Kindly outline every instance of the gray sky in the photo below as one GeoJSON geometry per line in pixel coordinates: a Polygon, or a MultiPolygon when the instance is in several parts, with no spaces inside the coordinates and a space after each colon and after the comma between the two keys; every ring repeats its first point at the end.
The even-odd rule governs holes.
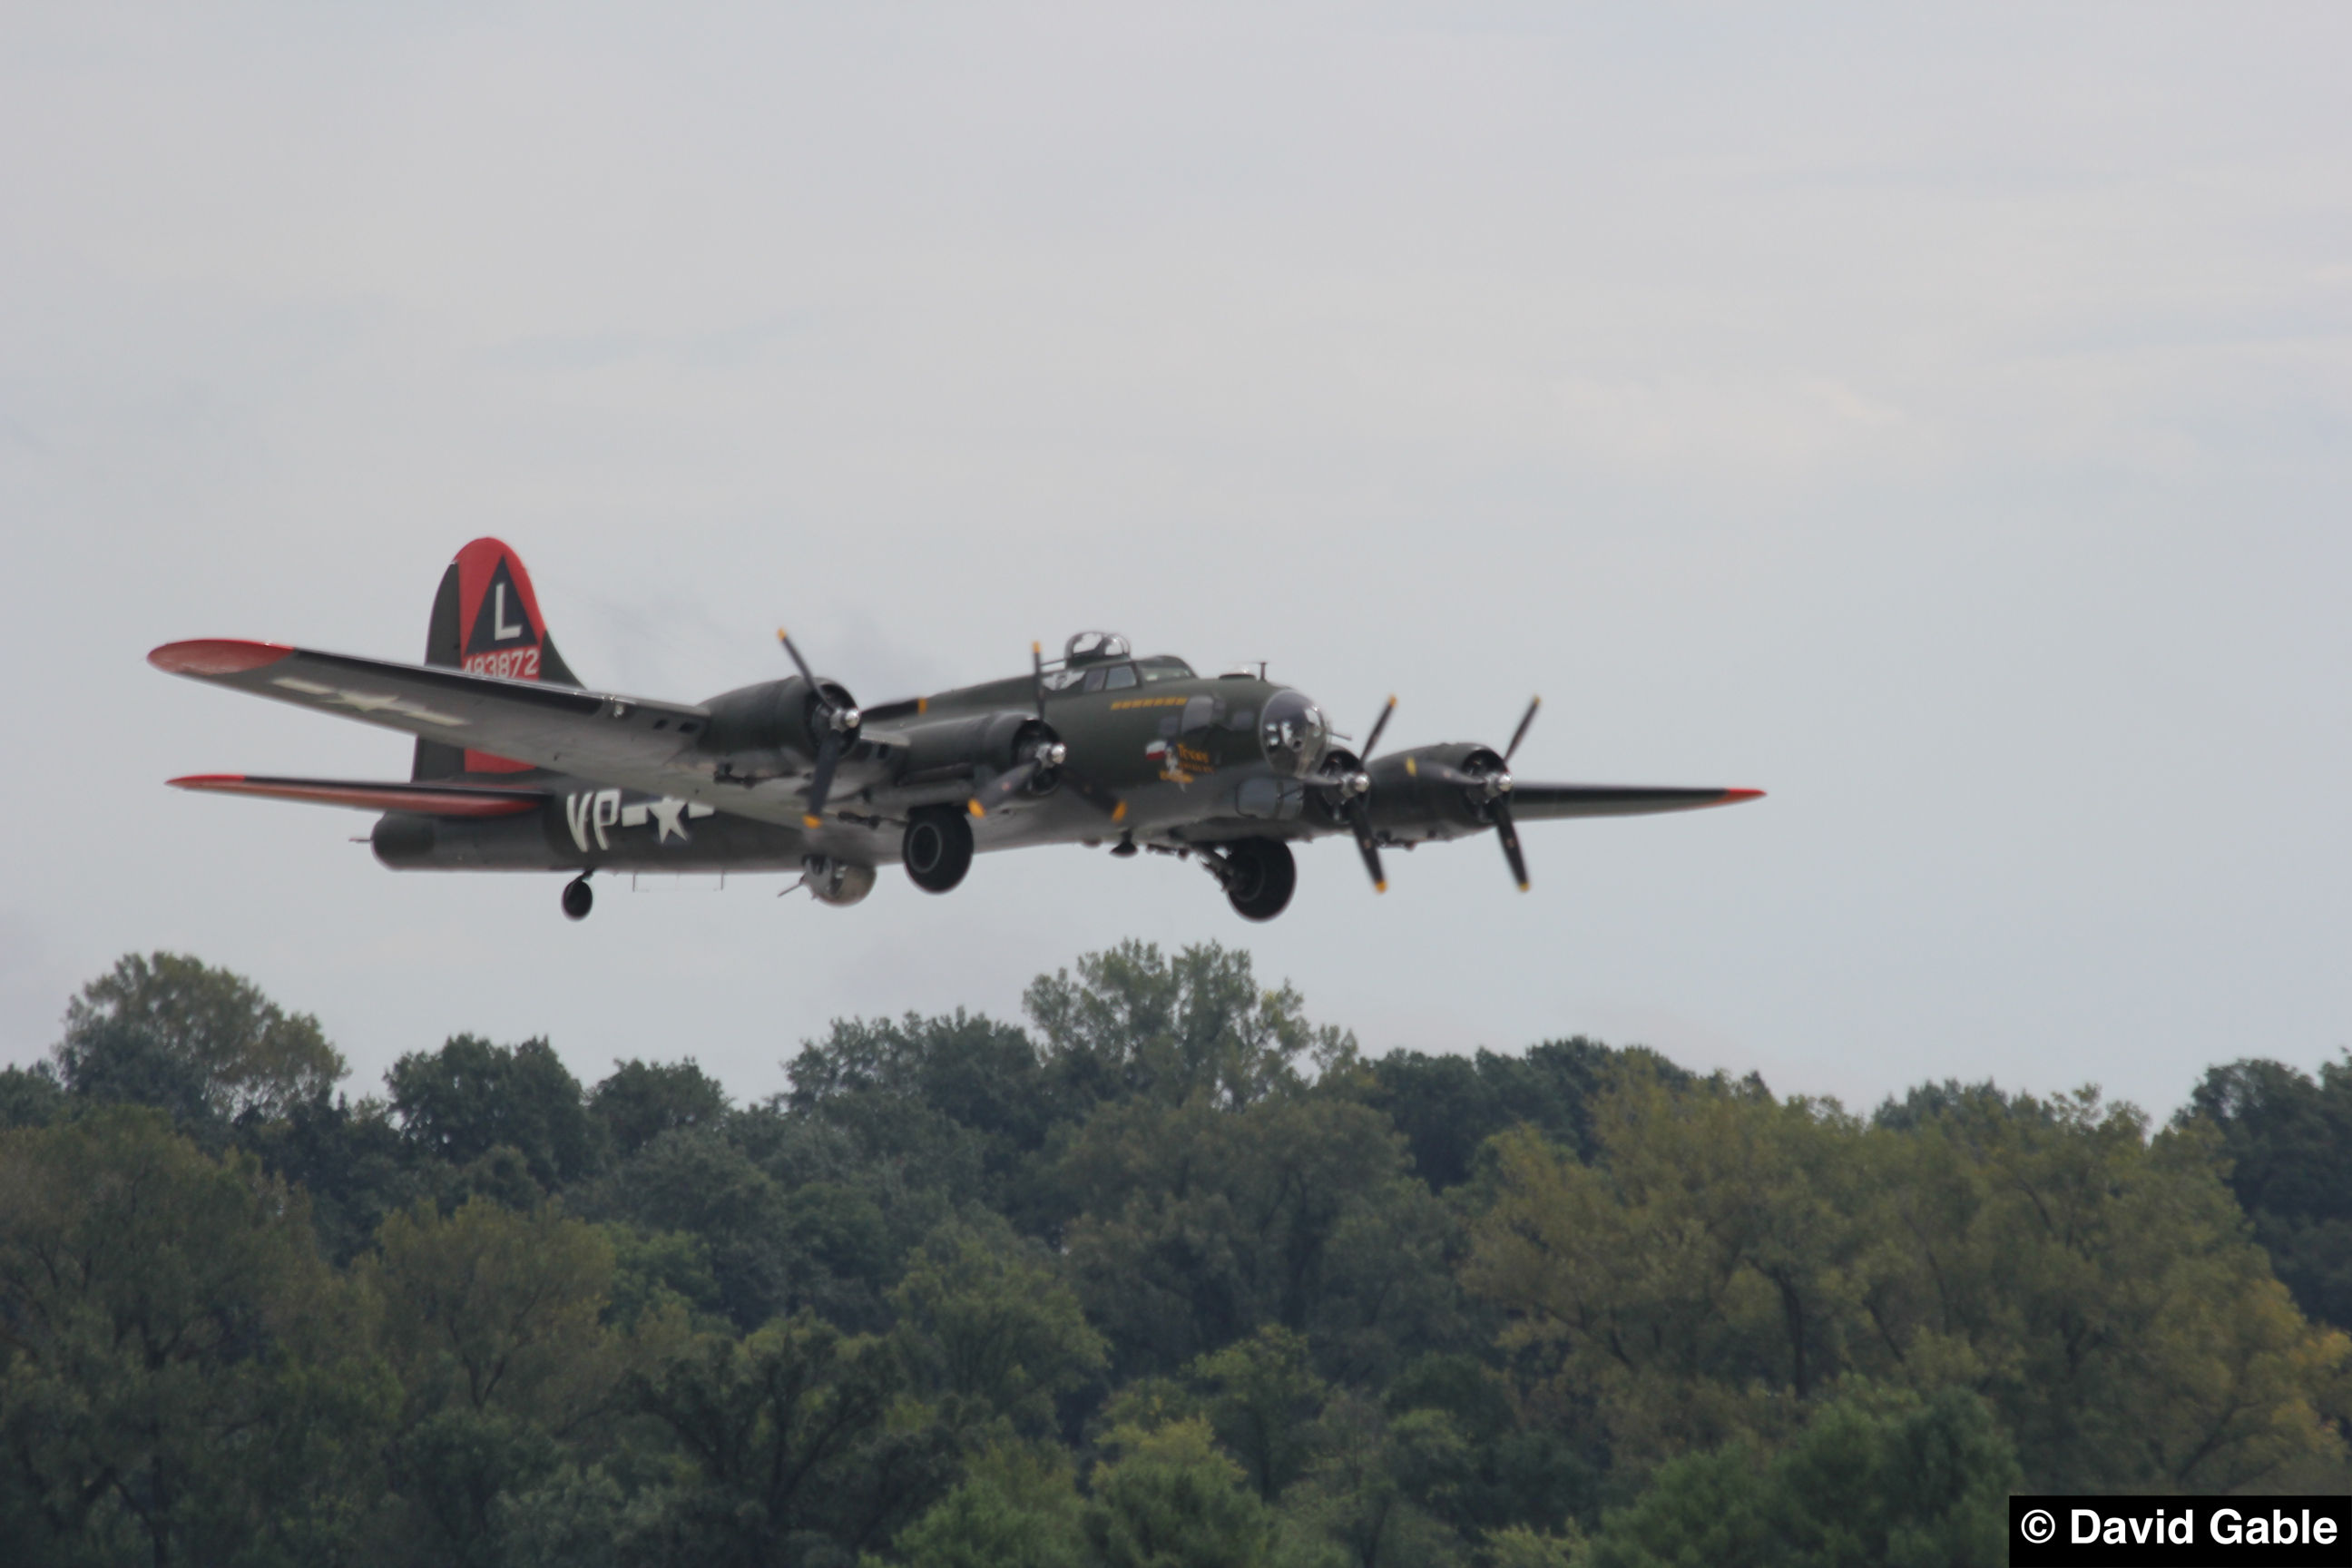
{"type": "Polygon", "coordinates": [[[584,1079],[623,1057],[696,1055],[746,1097],[782,1088],[781,1061],[832,1016],[971,1005],[1010,1016],[1028,977],[1122,938],[1240,943],[1371,1049],[1509,1047],[1580,1030],[1859,1103],[1947,1074],[2044,1090],[2091,1081],[2168,1112],[2209,1062],[2258,1053],[2311,1067],[2352,1041],[2351,621],[2352,15],[2340,7],[1522,7],[279,5],[8,7],[0,16],[0,640],[13,695],[0,857],[0,1059],[39,1055],[71,990],[131,949],[189,950],[321,1016],[361,1080],[454,1031],[548,1036],[584,1079]],[[1402,700],[1387,744],[1505,736],[1531,691],[1547,704],[1517,766],[1527,777],[1761,785],[1767,802],[1695,816],[1532,826],[1528,897],[1484,839],[1398,857],[1376,900],[1344,839],[1308,847],[1290,913],[1252,928],[1194,868],[1071,849],[982,858],[954,896],[920,895],[894,870],[853,910],[775,899],[776,879],[606,894],[583,927],[559,917],[556,879],[391,875],[373,862],[362,814],[175,795],[162,780],[198,770],[404,777],[401,739],[166,678],[142,660],[163,639],[238,635],[415,658],[443,563],[485,531],[521,551],[567,658],[593,684],[687,700],[779,672],[777,622],[868,702],[1019,668],[1029,641],[1101,625],[1206,665],[1261,657],[1360,732],[1390,690],[1402,700]]]}

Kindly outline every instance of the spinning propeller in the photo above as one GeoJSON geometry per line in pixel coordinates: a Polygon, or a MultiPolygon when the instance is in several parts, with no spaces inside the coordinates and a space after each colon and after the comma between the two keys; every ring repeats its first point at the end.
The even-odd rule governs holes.
{"type": "Polygon", "coordinates": [[[822,815],[839,762],[850,745],[856,742],[864,717],[856,707],[835,701],[800,653],[783,627],[779,626],[776,637],[806,683],[812,695],[812,713],[823,729],[811,778],[803,825],[812,830],[823,826],[822,815]]]}

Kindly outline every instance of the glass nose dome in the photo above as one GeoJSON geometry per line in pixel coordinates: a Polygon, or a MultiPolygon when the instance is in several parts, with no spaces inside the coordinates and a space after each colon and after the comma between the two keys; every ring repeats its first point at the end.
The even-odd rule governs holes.
{"type": "Polygon", "coordinates": [[[1265,756],[1278,774],[1300,778],[1313,772],[1320,763],[1328,740],[1328,726],[1318,705],[1298,691],[1284,689],[1267,700],[1259,720],[1259,735],[1265,756]]]}

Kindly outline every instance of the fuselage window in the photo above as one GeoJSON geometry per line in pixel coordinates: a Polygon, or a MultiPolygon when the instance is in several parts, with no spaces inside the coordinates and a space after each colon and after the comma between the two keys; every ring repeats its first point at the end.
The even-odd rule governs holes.
{"type": "Polygon", "coordinates": [[[1165,680],[1195,679],[1194,672],[1182,659],[1170,656],[1159,656],[1136,661],[1142,681],[1148,684],[1165,680]]]}
{"type": "Polygon", "coordinates": [[[1081,689],[1085,692],[1097,692],[1103,689],[1106,671],[1102,668],[1097,668],[1086,672],[1081,689]]]}
{"type": "Polygon", "coordinates": [[[1138,678],[1135,668],[1131,665],[1122,664],[1111,668],[1107,673],[1105,689],[1118,689],[1136,686],[1138,678]]]}

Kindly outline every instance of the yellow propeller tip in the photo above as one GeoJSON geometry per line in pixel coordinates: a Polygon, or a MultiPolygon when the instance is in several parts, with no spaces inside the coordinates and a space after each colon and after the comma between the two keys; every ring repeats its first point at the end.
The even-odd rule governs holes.
{"type": "Polygon", "coordinates": [[[1123,820],[1127,811],[1127,805],[1123,801],[1118,803],[1111,813],[1110,819],[1114,823],[1123,820]]]}
{"type": "Polygon", "coordinates": [[[1388,884],[1382,880],[1374,882],[1375,893],[1385,893],[1388,884]]]}
{"type": "Polygon", "coordinates": [[[1524,893],[1531,890],[1531,883],[1523,881],[1517,884],[1518,890],[1524,893]]]}
{"type": "Polygon", "coordinates": [[[776,635],[780,642],[788,640],[788,634],[786,628],[781,626],[776,628],[776,635]]]}
{"type": "Polygon", "coordinates": [[[823,821],[819,816],[813,815],[804,815],[803,820],[804,827],[811,829],[817,829],[823,827],[823,821]]]}

